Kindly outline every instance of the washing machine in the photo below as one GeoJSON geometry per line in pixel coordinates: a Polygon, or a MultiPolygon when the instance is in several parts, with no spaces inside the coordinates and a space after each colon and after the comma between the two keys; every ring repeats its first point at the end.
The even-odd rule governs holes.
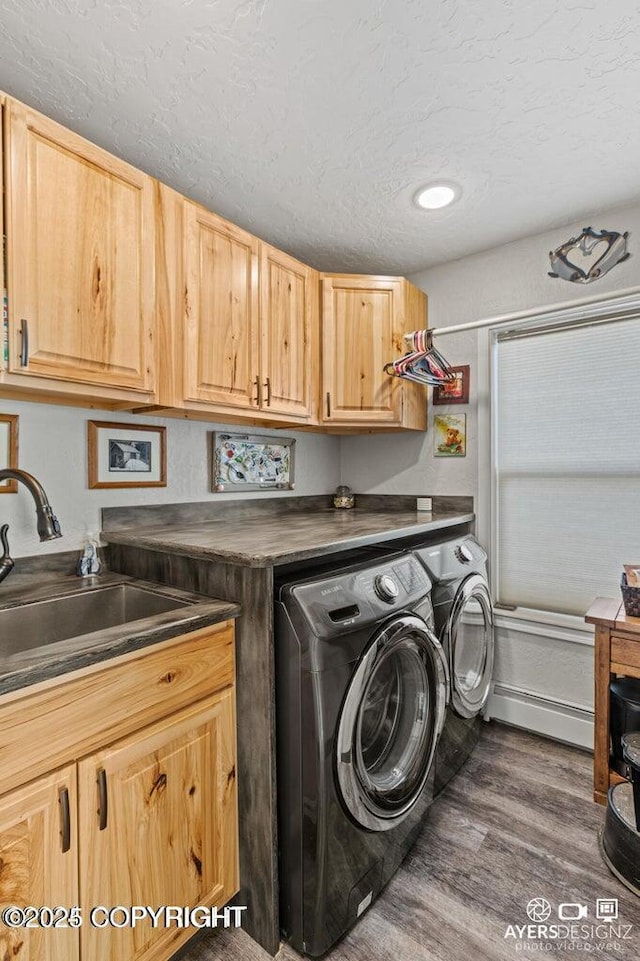
{"type": "Polygon", "coordinates": [[[279,860],[282,935],[299,951],[315,957],[324,954],[363,914],[395,872],[416,839],[433,796],[434,758],[445,715],[448,686],[446,658],[433,630],[430,577],[415,555],[373,551],[351,559],[346,567],[335,559],[323,568],[286,575],[276,582],[275,614],[279,860]]]}
{"type": "Polygon", "coordinates": [[[487,571],[487,553],[472,535],[465,535],[439,543],[435,543],[416,550],[416,555],[424,565],[432,581],[432,598],[436,631],[447,659],[450,687],[445,723],[436,754],[434,791],[436,796],[460,769],[477,744],[492,685],[494,654],[494,631],[491,599],[487,571]]]}

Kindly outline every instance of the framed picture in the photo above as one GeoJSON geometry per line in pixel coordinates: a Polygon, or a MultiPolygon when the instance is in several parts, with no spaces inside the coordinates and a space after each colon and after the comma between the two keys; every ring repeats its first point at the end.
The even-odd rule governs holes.
{"type": "Polygon", "coordinates": [[[467,365],[451,368],[455,373],[455,379],[433,388],[433,405],[458,404],[467,404],[469,400],[470,365],[467,365]]]}
{"type": "MultiPolygon", "coordinates": [[[[0,469],[18,467],[18,415],[0,414],[0,469]]],[[[12,480],[0,483],[0,493],[17,493],[17,481],[12,480]]]]}
{"type": "Polygon", "coordinates": [[[466,457],[466,414],[458,415],[436,415],[434,419],[434,456],[445,457],[466,457]]]}
{"type": "Polygon", "coordinates": [[[216,492],[294,489],[294,459],[295,439],[276,436],[272,437],[260,435],[220,433],[214,432],[212,436],[212,490],[216,492]]]}
{"type": "Polygon", "coordinates": [[[95,421],[88,421],[88,478],[89,488],[121,488],[166,487],[166,427],[162,427],[95,421]]]}

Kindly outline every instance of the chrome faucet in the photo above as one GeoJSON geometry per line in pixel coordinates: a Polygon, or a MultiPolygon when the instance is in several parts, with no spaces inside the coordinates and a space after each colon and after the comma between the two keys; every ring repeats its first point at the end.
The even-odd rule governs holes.
{"type": "MultiPolygon", "coordinates": [[[[4,480],[16,480],[24,484],[31,494],[36,505],[37,527],[40,542],[51,540],[62,536],[59,523],[50,505],[46,494],[42,486],[34,476],[23,470],[16,468],[0,469],[0,483],[4,480]]],[[[0,558],[0,583],[6,578],[14,567],[14,562],[9,553],[9,547],[7,533],[10,525],[6,524],[0,528],[0,543],[3,549],[3,554],[0,558]]]]}

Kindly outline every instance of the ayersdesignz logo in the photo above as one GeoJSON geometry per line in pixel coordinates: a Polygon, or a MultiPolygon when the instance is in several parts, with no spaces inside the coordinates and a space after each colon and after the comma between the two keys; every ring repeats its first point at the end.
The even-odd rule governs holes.
{"type": "Polygon", "coordinates": [[[539,923],[545,922],[551,916],[552,908],[550,903],[544,898],[541,897],[530,900],[527,906],[527,913],[531,921],[539,923]]]}
{"type": "Polygon", "coordinates": [[[579,951],[587,953],[609,954],[623,950],[623,943],[634,940],[633,925],[622,923],[619,919],[619,904],[616,898],[598,898],[594,904],[579,902],[561,902],[554,908],[547,898],[540,896],[531,899],[525,907],[529,923],[508,925],[504,935],[505,940],[513,942],[517,951],[541,951],[547,953],[555,951],[579,951]]]}

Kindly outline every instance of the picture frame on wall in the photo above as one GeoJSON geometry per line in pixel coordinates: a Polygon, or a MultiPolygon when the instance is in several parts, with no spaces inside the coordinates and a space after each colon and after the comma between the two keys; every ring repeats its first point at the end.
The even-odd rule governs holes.
{"type": "Polygon", "coordinates": [[[451,367],[455,374],[455,379],[449,382],[446,382],[433,388],[433,394],[432,401],[434,405],[465,404],[469,404],[470,369],[470,365],[461,365],[463,366],[451,367]]]}
{"type": "Polygon", "coordinates": [[[166,427],[97,421],[88,421],[88,485],[90,489],[105,488],[128,488],[165,487],[167,483],[166,452],[166,427]]]}
{"type": "MultiPolygon", "coordinates": [[[[18,415],[0,413],[0,469],[18,468],[18,427],[19,419],[18,415]]],[[[0,483],[0,494],[16,493],[18,488],[17,481],[10,480],[0,483]]]]}
{"type": "Polygon", "coordinates": [[[446,415],[437,414],[434,419],[434,457],[466,457],[466,414],[446,415]]]}
{"type": "Polygon", "coordinates": [[[289,437],[214,432],[211,436],[212,452],[212,469],[211,490],[218,493],[238,491],[278,490],[293,490],[295,486],[294,476],[295,458],[295,439],[289,437]]]}

